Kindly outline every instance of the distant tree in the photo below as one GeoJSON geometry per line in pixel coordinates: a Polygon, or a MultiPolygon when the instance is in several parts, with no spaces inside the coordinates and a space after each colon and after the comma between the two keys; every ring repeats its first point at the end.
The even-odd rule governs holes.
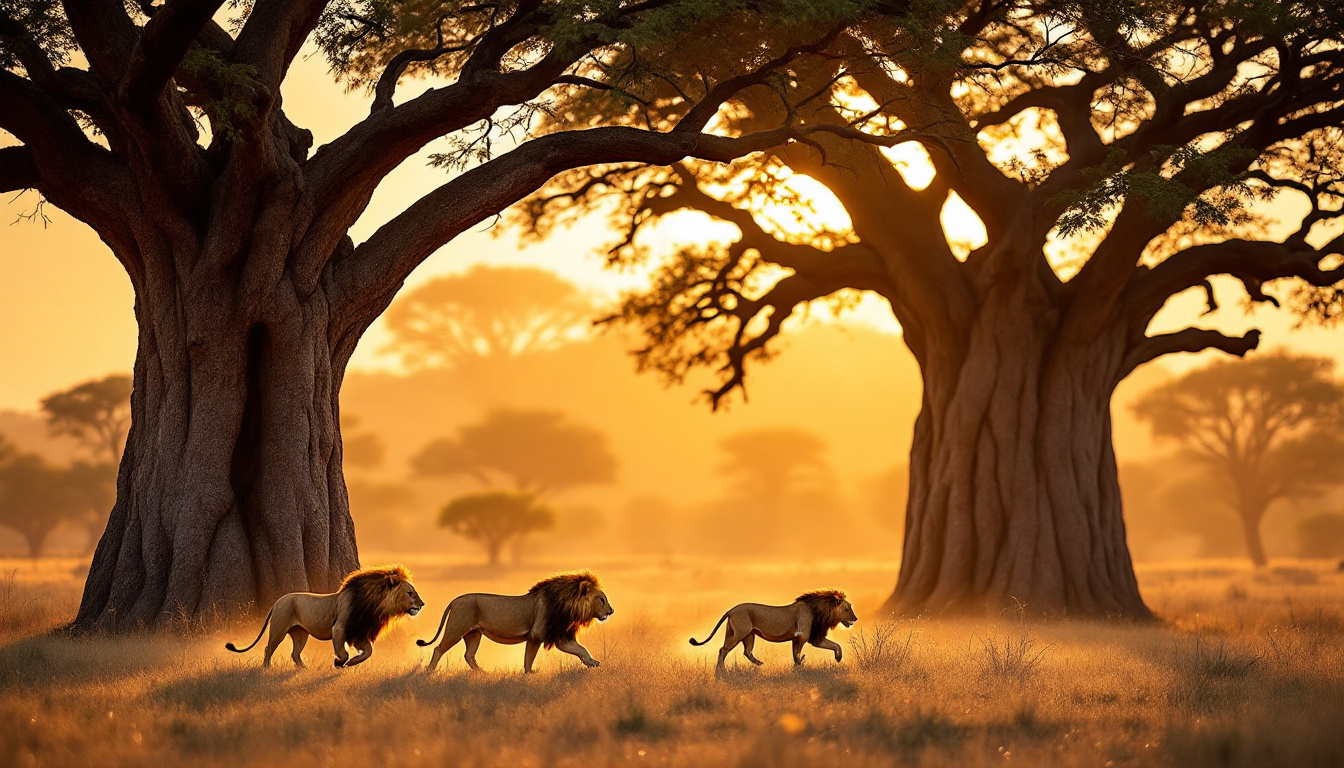
{"type": "Polygon", "coordinates": [[[1277,500],[1313,494],[1344,480],[1344,440],[1340,439],[1344,416],[1344,387],[1332,377],[1333,360],[1275,352],[1247,360],[1217,362],[1149,392],[1134,405],[1136,416],[1150,423],[1156,436],[1175,439],[1205,462],[1218,479],[1223,499],[1241,518],[1249,556],[1258,567],[1268,563],[1259,528],[1269,506],[1277,500]]]}
{"type": "Polygon", "coordinates": [[[67,470],[52,466],[37,454],[19,454],[0,464],[0,525],[20,532],[27,543],[30,557],[42,556],[48,536],[62,523],[76,518],[82,510],[82,500],[72,489],[67,470]]]}
{"type": "Polygon", "coordinates": [[[1344,514],[1332,513],[1319,513],[1303,519],[1298,523],[1298,530],[1301,556],[1311,558],[1334,558],[1344,555],[1344,514]]]}
{"type": "Polygon", "coordinates": [[[596,312],[594,304],[571,283],[546,270],[530,267],[500,267],[478,266],[463,274],[436,278],[395,301],[386,314],[387,327],[394,339],[386,348],[398,354],[408,368],[460,368],[488,361],[519,359],[556,349],[581,337],[587,331],[596,312]]]}
{"type": "Polygon", "coordinates": [[[359,429],[361,422],[358,417],[351,416],[342,418],[342,437],[345,466],[350,469],[371,470],[376,469],[382,465],[385,458],[386,446],[380,435],[371,431],[363,431],[359,429]]]}
{"type": "Polygon", "coordinates": [[[487,552],[489,565],[498,565],[500,553],[504,545],[531,532],[551,528],[555,523],[555,515],[551,509],[540,504],[534,494],[508,491],[490,491],[459,497],[442,508],[439,520],[440,525],[483,546],[487,552]]]}
{"type": "Polygon", "coordinates": [[[718,467],[720,473],[730,478],[736,492],[742,496],[755,500],[766,513],[777,512],[785,496],[822,478],[828,467],[825,458],[826,445],[822,440],[807,432],[796,428],[780,427],[753,430],[739,433],[721,441],[720,446],[729,458],[718,467]]]}
{"type": "Polygon", "coordinates": [[[500,409],[490,412],[483,421],[462,428],[456,438],[445,438],[430,443],[411,460],[416,474],[427,477],[472,476],[487,486],[507,485],[520,492],[544,495],[583,485],[612,483],[615,478],[616,462],[603,433],[589,427],[567,423],[564,414],[557,412],[500,409]]]}
{"type": "Polygon", "coordinates": [[[13,444],[5,435],[0,434],[0,466],[17,455],[17,450],[13,444]]]}
{"type": "Polygon", "coordinates": [[[109,516],[116,499],[117,466],[113,463],[101,462],[97,463],[75,462],[65,472],[65,481],[69,490],[78,501],[78,510],[72,519],[84,527],[88,536],[88,549],[90,553],[95,549],[106,527],[109,516]]]}
{"type": "Polygon", "coordinates": [[[70,436],[82,443],[93,455],[114,464],[119,463],[131,421],[131,405],[132,379],[130,375],[118,374],[86,382],[67,390],[53,394],[42,400],[41,407],[45,413],[50,430],[55,434],[70,436]]]}
{"type": "Polygon", "coordinates": [[[415,490],[405,483],[395,482],[382,482],[359,478],[348,481],[348,492],[350,507],[356,518],[363,523],[376,518],[397,528],[401,527],[400,522],[393,517],[393,513],[408,508],[414,504],[416,497],[415,490]]]}

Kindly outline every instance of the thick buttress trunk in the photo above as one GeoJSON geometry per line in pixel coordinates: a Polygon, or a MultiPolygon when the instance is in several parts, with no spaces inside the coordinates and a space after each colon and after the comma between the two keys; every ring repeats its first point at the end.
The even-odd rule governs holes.
{"type": "Polygon", "coordinates": [[[1049,312],[1032,309],[1032,302],[1001,296],[985,303],[966,334],[930,340],[927,349],[939,351],[921,360],[924,385],[923,407],[916,426],[910,464],[911,480],[899,583],[883,610],[903,614],[990,613],[1021,607],[1034,614],[1139,617],[1150,615],[1139,594],[1126,541],[1111,430],[1110,403],[1125,349],[1120,330],[1081,343],[1066,341],[1049,312]]]}
{"type": "Polygon", "coordinates": [[[74,629],[80,630],[164,625],[180,619],[201,619],[267,606],[279,595],[293,591],[331,591],[359,563],[341,468],[338,404],[339,387],[352,344],[332,338],[327,300],[321,288],[303,295],[283,276],[262,296],[245,296],[223,280],[143,286],[138,292],[136,308],[140,331],[132,400],[132,425],[120,467],[117,501],[94,557],[74,629]]]}

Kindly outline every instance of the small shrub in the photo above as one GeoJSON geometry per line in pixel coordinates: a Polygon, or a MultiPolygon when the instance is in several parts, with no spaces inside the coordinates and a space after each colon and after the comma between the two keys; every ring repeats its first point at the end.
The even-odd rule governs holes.
{"type": "Polygon", "coordinates": [[[860,629],[854,632],[848,641],[855,664],[861,668],[875,668],[879,667],[895,670],[900,669],[910,656],[915,629],[913,623],[903,639],[898,636],[898,625],[888,622],[879,622],[871,627],[871,633],[866,629],[860,629]]]}
{"type": "Polygon", "coordinates": [[[1220,641],[1216,648],[1204,641],[1203,636],[1196,636],[1194,655],[1194,665],[1197,672],[1204,677],[1220,679],[1240,678],[1246,675],[1255,664],[1259,662],[1260,657],[1256,655],[1238,653],[1228,649],[1225,641],[1220,641]]]}

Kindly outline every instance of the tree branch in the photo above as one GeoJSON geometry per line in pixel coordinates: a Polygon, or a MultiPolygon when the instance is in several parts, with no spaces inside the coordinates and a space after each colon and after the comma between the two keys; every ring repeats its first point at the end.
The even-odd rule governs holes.
{"type": "Polygon", "coordinates": [[[144,28],[131,53],[129,63],[119,88],[120,95],[129,104],[141,108],[151,105],[172,77],[191,45],[211,21],[213,15],[226,0],[174,0],[157,10],[144,28]]]}
{"type": "Polygon", "coordinates": [[[232,46],[233,62],[255,66],[261,81],[272,95],[277,94],[289,66],[308,36],[316,26],[322,12],[331,0],[256,0],[244,26],[232,46]]]}
{"type": "Polygon", "coordinates": [[[1215,349],[1240,357],[1257,348],[1262,333],[1254,328],[1241,337],[1226,336],[1218,331],[1191,327],[1176,332],[1147,337],[1127,354],[1122,363],[1120,378],[1124,378],[1137,367],[1164,355],[1181,352],[1197,352],[1207,349],[1215,349]]]}
{"type": "MultiPolygon", "coordinates": [[[[724,162],[796,139],[804,134],[798,126],[785,126],[736,138],[694,133],[658,133],[627,127],[617,126],[555,133],[524,143],[521,147],[470,170],[426,196],[380,228],[348,257],[332,265],[337,284],[342,286],[349,302],[383,303],[373,313],[379,313],[411,270],[437,249],[462,232],[532,193],[558,172],[582,166],[634,162],[664,165],[689,157],[724,162]]],[[[355,307],[356,314],[363,316],[363,308],[355,307]]]]}
{"type": "Polygon", "coordinates": [[[36,188],[39,182],[39,174],[30,150],[24,146],[0,148],[0,193],[36,188]]]}

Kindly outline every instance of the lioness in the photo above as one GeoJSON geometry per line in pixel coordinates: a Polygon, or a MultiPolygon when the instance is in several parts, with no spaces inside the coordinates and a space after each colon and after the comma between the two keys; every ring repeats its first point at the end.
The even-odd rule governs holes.
{"type": "Polygon", "coordinates": [[[719,652],[716,674],[725,672],[725,658],[737,644],[741,642],[745,656],[753,665],[763,664],[752,654],[756,636],[770,642],[792,641],[792,652],[795,665],[802,664],[805,657],[801,652],[804,644],[809,643],[816,647],[833,651],[836,662],[840,662],[843,654],[841,646],[827,638],[827,633],[838,625],[852,626],[858,619],[844,593],[837,590],[821,590],[805,593],[788,606],[774,606],[751,603],[738,604],[723,615],[709,636],[700,642],[691,637],[690,643],[695,646],[706,645],[726,620],[728,624],[724,644],[719,652]]]}
{"type": "Polygon", "coordinates": [[[434,650],[427,671],[434,670],[443,654],[461,641],[465,641],[465,659],[472,670],[480,670],[475,658],[482,636],[502,644],[526,643],[523,669],[530,674],[539,647],[555,648],[578,657],[588,668],[601,665],[576,639],[577,632],[594,620],[604,621],[615,612],[594,575],[587,573],[555,575],[538,582],[523,595],[513,596],[477,593],[461,595],[449,603],[435,636],[428,640],[417,640],[417,645],[423,647],[434,643],[442,633],[443,639],[434,650]]]}
{"type": "Polygon", "coordinates": [[[292,659],[298,667],[305,668],[301,653],[309,636],[333,642],[336,668],[354,666],[367,660],[373,653],[373,642],[392,620],[403,615],[415,616],[425,605],[411,581],[410,575],[400,564],[356,571],[347,576],[335,594],[289,593],[276,600],[254,643],[240,650],[231,643],[226,643],[226,650],[242,653],[256,646],[269,623],[271,630],[264,654],[264,666],[269,668],[273,653],[287,633],[292,639],[292,659]],[[360,652],[351,659],[348,655],[346,645],[354,646],[360,652]]]}

